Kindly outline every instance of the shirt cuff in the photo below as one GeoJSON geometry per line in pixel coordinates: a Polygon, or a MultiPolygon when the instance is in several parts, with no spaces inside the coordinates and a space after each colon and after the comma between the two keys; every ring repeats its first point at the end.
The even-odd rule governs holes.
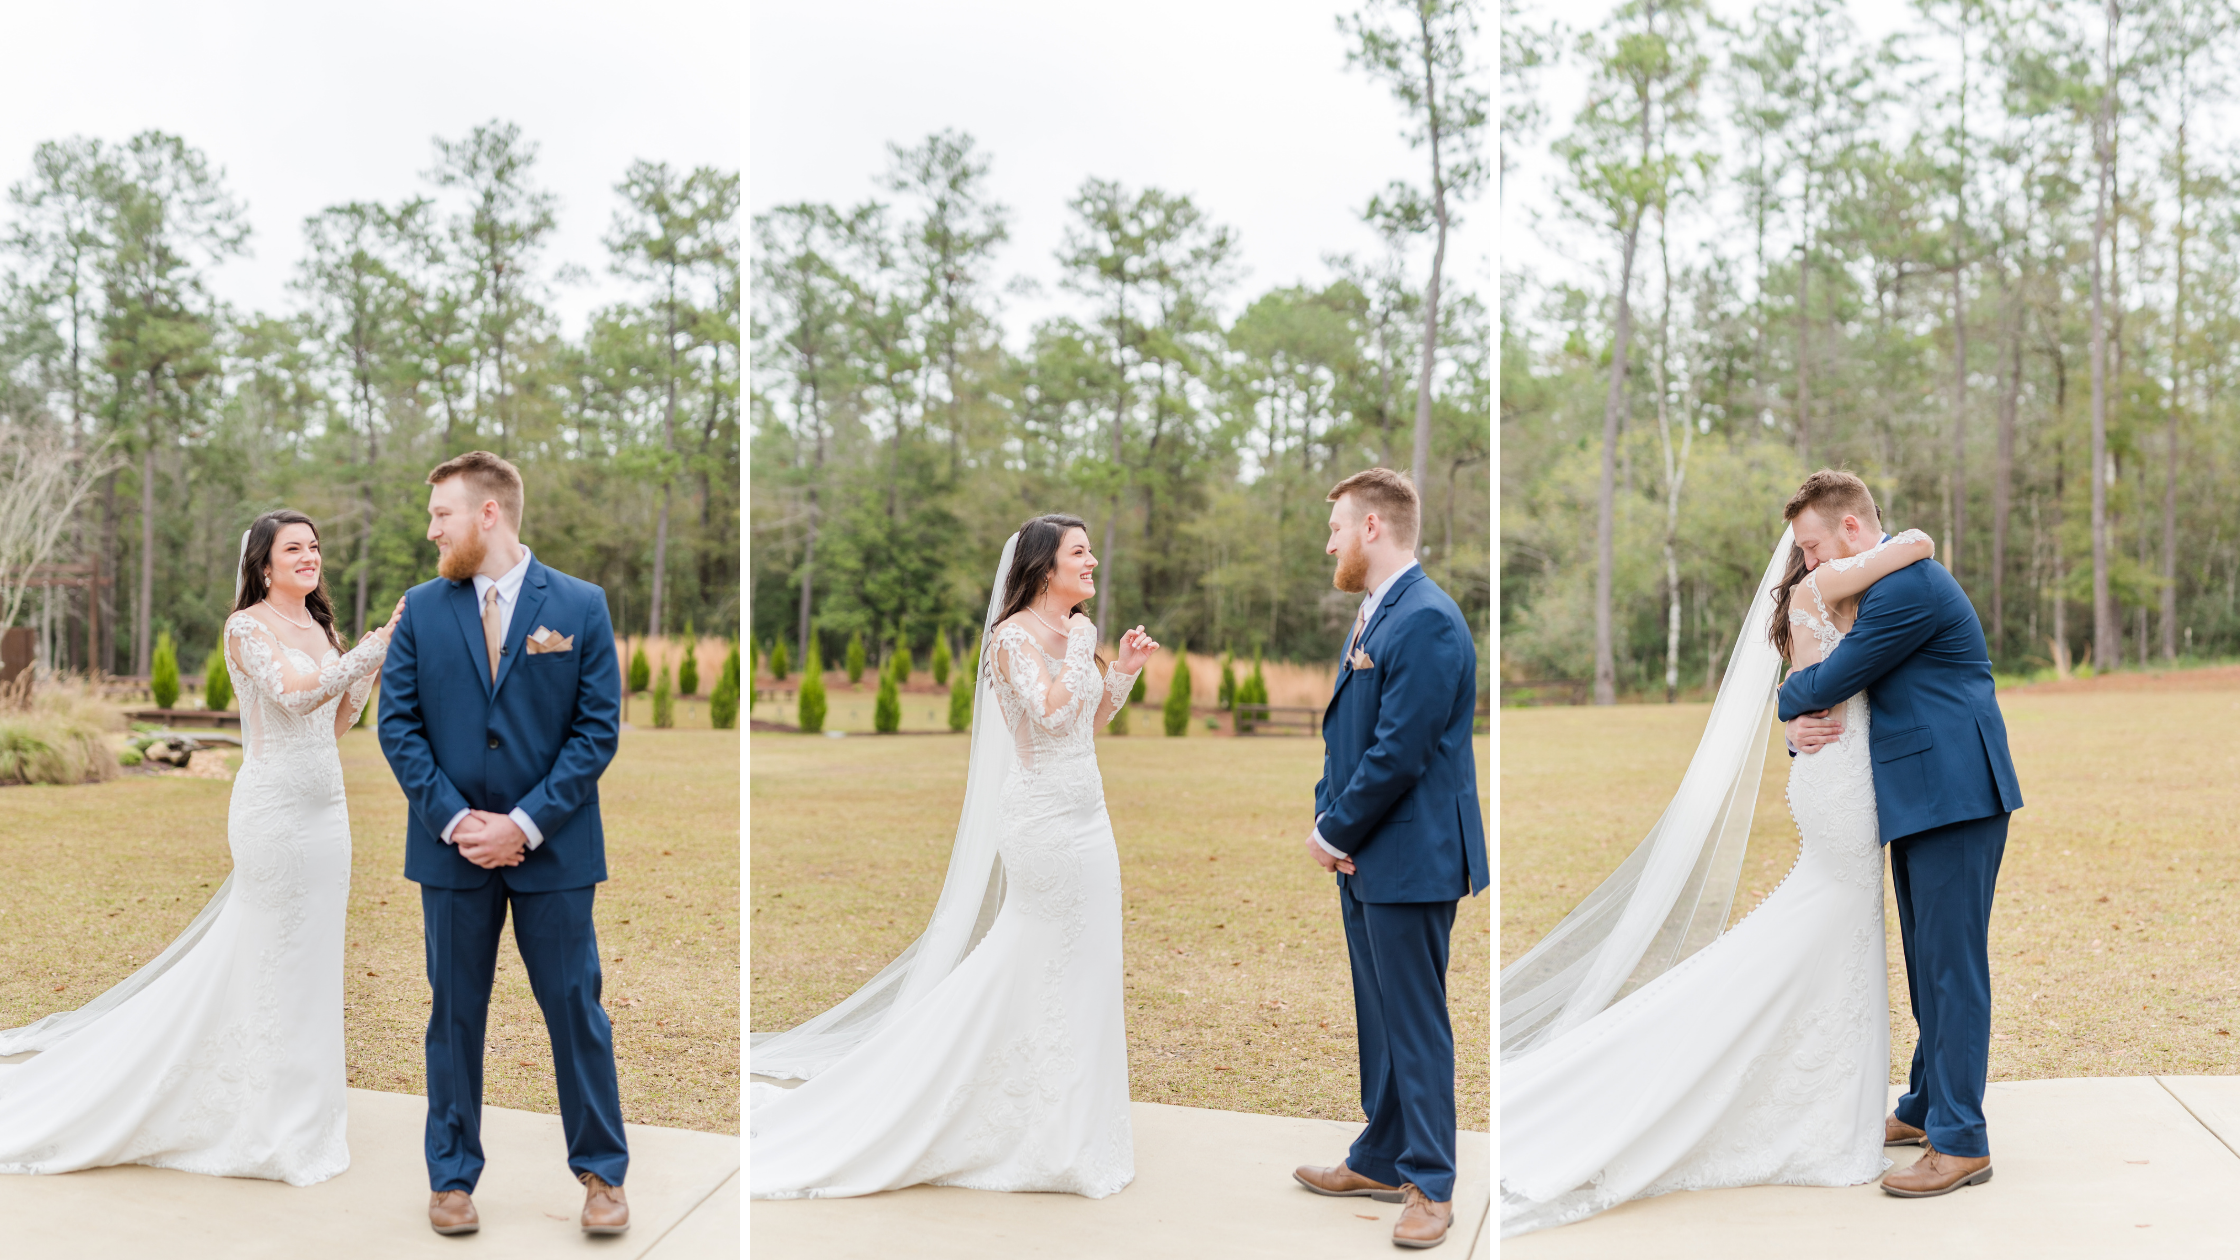
{"type": "Polygon", "coordinates": [[[1321,835],[1317,826],[1311,833],[1312,840],[1326,852],[1338,859],[1349,859],[1351,855],[1337,849],[1326,841],[1321,835]]]}
{"type": "Polygon", "coordinates": [[[541,832],[527,813],[518,807],[510,811],[509,816],[526,837],[527,849],[534,851],[544,842],[541,832]]]}
{"type": "Polygon", "coordinates": [[[444,827],[439,834],[442,841],[447,844],[455,844],[453,833],[456,828],[469,814],[472,809],[460,809],[444,827]]]}

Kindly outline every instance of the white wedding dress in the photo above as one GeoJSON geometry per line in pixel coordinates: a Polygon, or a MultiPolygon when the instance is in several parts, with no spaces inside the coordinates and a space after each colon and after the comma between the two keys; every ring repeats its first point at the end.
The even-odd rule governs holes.
{"type": "Polygon", "coordinates": [[[791,1090],[759,1081],[750,1085],[751,1194],[758,1199],[846,1197],[926,1183],[1001,1191],[1056,1191],[1100,1199],[1123,1189],[1134,1176],[1122,986],[1121,885],[1094,742],[1098,721],[1123,705],[1136,677],[1113,670],[1098,678],[1094,627],[1081,623],[1069,633],[1064,659],[1053,659],[1018,625],[999,625],[985,647],[982,687],[999,708],[1012,761],[1000,786],[995,832],[1003,892],[986,934],[929,990],[887,1016],[874,1032],[791,1090]]]}
{"type": "Polygon", "coordinates": [[[362,709],[386,651],[386,640],[374,635],[345,655],[330,649],[320,661],[280,644],[253,616],[237,611],[226,622],[227,663],[242,719],[243,761],[233,786],[227,829],[234,870],[198,917],[162,954],[87,1006],[0,1034],[0,1055],[38,1054],[0,1069],[0,1173],[44,1174],[127,1163],[309,1186],[348,1168],[342,993],[343,943],[351,842],[335,727],[362,709]]]}
{"type": "MultiPolygon", "coordinates": [[[[1869,751],[1869,708],[1864,691],[1845,701],[1838,742],[1792,761],[1787,798],[1801,840],[1796,864],[1778,888],[1734,927],[1627,996],[1501,1065],[1501,1235],[1505,1238],[1582,1219],[1629,1200],[1677,1191],[1766,1184],[1845,1186],[1881,1175],[1890,1045],[1881,853],[1869,751]]],[[[1841,638],[1822,603],[1817,615],[1792,607],[1790,620],[1817,640],[1824,660],[1841,638]]],[[[1816,582],[1797,586],[1819,600],[1816,582]]]]}

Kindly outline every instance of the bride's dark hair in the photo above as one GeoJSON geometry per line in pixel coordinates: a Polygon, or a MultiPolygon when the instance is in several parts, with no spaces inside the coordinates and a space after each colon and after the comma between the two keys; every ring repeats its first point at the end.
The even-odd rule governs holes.
{"type": "MultiPolygon", "coordinates": [[[[1087,534],[1087,525],[1083,519],[1067,514],[1046,514],[1029,520],[1020,526],[1011,566],[1005,578],[1005,601],[994,625],[987,627],[988,632],[1030,606],[1046,589],[1056,566],[1061,543],[1069,530],[1078,529],[1087,534]]],[[[1083,605],[1078,603],[1068,610],[1068,616],[1082,612],[1083,605]]],[[[1105,667],[1101,652],[1096,658],[1100,671],[1105,667]]]]}
{"type": "MultiPolygon", "coordinates": [[[[234,611],[245,611],[267,598],[270,589],[263,572],[270,561],[274,540],[281,527],[298,523],[310,528],[316,542],[320,536],[315,522],[305,514],[290,509],[279,509],[260,515],[251,526],[243,554],[240,575],[240,592],[234,611]]],[[[334,628],[335,614],[325,583],[325,571],[322,564],[320,582],[305,598],[305,609],[323,630],[331,645],[339,651],[342,646],[334,628]]]]}
{"type": "Polygon", "coordinates": [[[1784,573],[1773,589],[1774,600],[1769,638],[1785,662],[1793,660],[1790,612],[1794,588],[1803,581],[1809,572],[1802,547],[1793,543],[1784,573]]]}

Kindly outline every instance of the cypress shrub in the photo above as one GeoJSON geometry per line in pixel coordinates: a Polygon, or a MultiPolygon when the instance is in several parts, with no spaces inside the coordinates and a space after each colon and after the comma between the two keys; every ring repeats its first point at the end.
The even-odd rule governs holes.
{"type": "Polygon", "coordinates": [[[827,715],[827,699],[822,677],[823,669],[819,647],[812,636],[798,696],[798,725],[801,732],[812,734],[821,732],[827,715]]]}
{"type": "Polygon", "coordinates": [[[180,694],[180,678],[175,647],[171,634],[166,630],[158,634],[151,661],[151,692],[156,708],[167,709],[173,708],[180,694]]]}
{"type": "Polygon", "coordinates": [[[653,724],[656,728],[663,729],[673,728],[675,724],[674,711],[674,697],[669,666],[665,662],[660,671],[652,693],[653,724]]]}
{"type": "Polygon", "coordinates": [[[209,654],[206,660],[204,687],[205,708],[211,711],[222,711],[232,708],[232,693],[229,675],[225,666],[224,644],[222,638],[219,646],[209,654]]]}
{"type": "Polygon", "coordinates": [[[641,694],[647,690],[651,681],[650,665],[641,642],[633,651],[629,662],[627,684],[628,690],[633,694],[641,694]]]}
{"type": "Polygon", "coordinates": [[[846,647],[844,661],[851,689],[857,687],[866,667],[866,655],[861,632],[857,631],[851,637],[846,647]]]}
{"type": "MultiPolygon", "coordinates": [[[[970,727],[976,676],[977,654],[967,659],[966,668],[956,671],[950,681],[948,724],[952,732],[964,732],[970,727]]],[[[936,654],[937,670],[942,663],[941,655],[936,654]]]]}
{"type": "Polygon", "coordinates": [[[1181,737],[1187,733],[1191,700],[1191,679],[1184,646],[1177,645],[1176,664],[1163,714],[1165,734],[1170,737],[1181,737]]]}
{"type": "Polygon", "coordinates": [[[1221,669],[1217,692],[1217,707],[1226,711],[1233,711],[1236,694],[1237,681],[1235,677],[1232,654],[1224,652],[1221,664],[1221,669]]]}
{"type": "Polygon", "coordinates": [[[936,639],[931,664],[931,672],[935,684],[943,686],[948,684],[952,661],[950,649],[945,635],[936,639]]]}
{"type": "Polygon", "coordinates": [[[899,729],[900,716],[899,689],[892,669],[882,672],[875,702],[874,717],[875,730],[880,733],[893,733],[899,729]]]}
{"type": "Polygon", "coordinates": [[[711,724],[714,729],[735,729],[738,718],[740,685],[741,651],[738,642],[734,640],[728,653],[723,668],[709,702],[711,724]]]}
{"type": "Polygon", "coordinates": [[[907,643],[898,643],[889,663],[898,687],[907,684],[914,667],[911,653],[907,643]]]}
{"type": "Polygon", "coordinates": [[[774,642],[769,659],[770,669],[774,680],[780,682],[784,681],[790,669],[790,659],[785,641],[781,638],[774,642]]]}
{"type": "Polygon", "coordinates": [[[695,695],[699,689],[699,678],[697,666],[697,639],[688,629],[683,646],[683,654],[677,677],[677,690],[679,695],[687,697],[695,695]]]}

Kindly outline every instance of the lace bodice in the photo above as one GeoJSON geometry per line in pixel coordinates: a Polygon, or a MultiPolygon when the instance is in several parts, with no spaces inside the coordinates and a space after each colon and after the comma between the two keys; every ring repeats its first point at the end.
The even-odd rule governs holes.
{"type": "Polygon", "coordinates": [[[371,635],[346,654],[329,648],[320,660],[282,643],[270,628],[246,611],[234,613],[225,624],[226,662],[242,717],[244,765],[306,751],[332,753],[338,725],[347,726],[364,706],[384,659],[387,643],[381,635],[371,635]]]}
{"type": "Polygon", "coordinates": [[[1799,586],[1809,593],[1817,612],[1817,617],[1792,601],[1789,614],[1792,625],[1804,627],[1811,633],[1818,647],[1820,660],[1826,660],[1846,633],[1836,626],[1820,582],[1821,572],[1844,573],[1862,567],[1893,545],[1930,542],[1929,536],[1919,529],[1908,529],[1855,556],[1833,558],[1807,575],[1799,586]]]}
{"type": "Polygon", "coordinates": [[[1069,630],[1064,659],[1052,658],[1025,628],[1007,622],[996,629],[985,657],[992,672],[990,683],[1007,728],[1013,733],[1021,769],[1030,774],[1049,769],[1051,761],[1085,757],[1094,762],[1094,729],[1119,713],[1133,688],[1138,674],[1108,668],[1100,685],[1094,658],[1096,635],[1093,625],[1080,623],[1069,630]]]}

